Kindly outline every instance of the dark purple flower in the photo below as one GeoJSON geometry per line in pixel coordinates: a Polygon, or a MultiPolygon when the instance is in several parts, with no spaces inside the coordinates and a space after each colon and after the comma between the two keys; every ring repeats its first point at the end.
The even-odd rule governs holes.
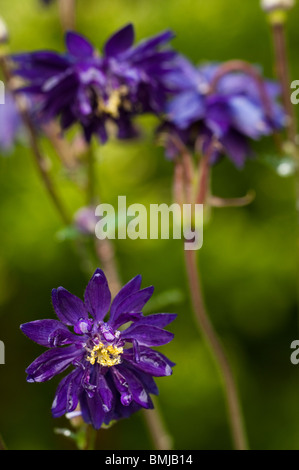
{"type": "Polygon", "coordinates": [[[5,103],[0,105],[0,151],[5,154],[11,152],[17,139],[20,135],[22,128],[22,121],[21,117],[17,108],[13,96],[8,91],[5,95],[5,103]]]}
{"type": "Polygon", "coordinates": [[[52,301],[58,320],[39,320],[21,325],[22,332],[37,343],[49,349],[40,356],[26,369],[28,382],[44,382],[64,371],[71,365],[75,368],[61,380],[52,407],[53,417],[59,417],[75,410],[79,405],[84,422],[91,424],[97,429],[113,420],[128,417],[140,408],[154,408],[149,394],[158,394],[158,390],[153,378],[171,375],[174,363],[151,347],[164,345],[173,339],[173,334],[162,329],[175,319],[176,315],[164,313],[146,316],[142,315],[142,309],[153,293],[153,287],[141,288],[141,276],[136,276],[122,288],[111,303],[111,295],[106,278],[102,270],[97,269],[85,289],[84,302],[61,287],[52,291],[52,301]],[[110,316],[106,318],[110,308],[110,316]]]}
{"type": "Polygon", "coordinates": [[[166,142],[167,156],[172,159],[178,152],[172,137],[176,134],[187,146],[200,146],[203,151],[207,150],[212,138],[216,138],[222,150],[215,150],[211,162],[217,160],[220,154],[226,154],[234,163],[238,167],[243,167],[246,158],[250,155],[249,139],[258,140],[262,137],[271,135],[274,131],[282,128],[286,124],[284,111],[277,101],[279,94],[279,87],[276,83],[269,81],[263,82],[264,96],[262,96],[261,88],[253,76],[242,72],[230,72],[221,77],[211,91],[211,86],[222,64],[212,64],[199,67],[195,67],[186,59],[181,57],[177,59],[180,70],[169,75],[168,79],[172,86],[180,90],[173,99],[171,99],[166,108],[166,118],[159,131],[169,136],[166,142]],[[266,94],[269,107],[264,106],[266,94]]]}
{"type": "Polygon", "coordinates": [[[62,128],[66,129],[79,122],[84,130],[86,141],[90,141],[92,135],[97,135],[103,143],[108,139],[107,123],[115,123],[117,137],[121,139],[135,137],[136,131],[131,117],[148,112],[158,114],[163,111],[170,90],[166,82],[165,75],[174,70],[172,63],[176,54],[171,49],[160,49],[174,37],[171,31],[163,32],[134,46],[134,27],[129,24],[113,35],[105,44],[102,56],[86,38],[74,32],[67,33],[66,38],[67,53],[62,54],[51,51],[41,51],[14,55],[15,73],[27,81],[26,91],[41,98],[42,105],[40,111],[41,119],[50,120],[59,116],[62,128]]]}

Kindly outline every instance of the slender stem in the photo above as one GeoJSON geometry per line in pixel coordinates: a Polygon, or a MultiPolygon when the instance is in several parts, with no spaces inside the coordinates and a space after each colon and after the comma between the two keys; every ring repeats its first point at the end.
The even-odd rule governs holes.
{"type": "Polygon", "coordinates": [[[97,433],[96,429],[94,429],[91,425],[87,425],[85,433],[85,440],[86,438],[84,449],[82,450],[94,450],[96,441],[97,433]]]}
{"type": "MultiPolygon", "coordinates": [[[[224,349],[210,321],[204,304],[199,271],[195,250],[184,250],[184,256],[191,298],[196,322],[201,333],[203,334],[215,360],[222,377],[226,398],[229,419],[234,445],[237,450],[243,450],[247,449],[247,445],[237,390],[233,375],[224,349]]],[[[215,143],[213,139],[206,155],[203,156],[200,162],[199,179],[199,184],[196,199],[196,204],[205,204],[208,195],[210,168],[210,159],[214,149],[215,143]]],[[[185,197],[188,203],[194,203],[188,197],[192,191],[187,187],[191,184],[190,179],[185,173],[184,187],[185,197]]],[[[179,200],[184,199],[184,195],[176,194],[179,200]]],[[[177,185],[177,190],[181,187],[177,185]]]]}
{"type": "Polygon", "coordinates": [[[66,139],[62,136],[62,132],[60,126],[56,121],[52,121],[42,126],[42,130],[53,146],[64,167],[68,170],[72,170],[76,167],[77,163],[76,154],[72,144],[69,144],[66,139]]]}
{"type": "Polygon", "coordinates": [[[161,418],[161,414],[158,408],[157,399],[154,404],[155,408],[152,410],[146,410],[145,408],[143,415],[151,435],[152,440],[156,449],[159,450],[170,450],[173,448],[172,444],[172,439],[167,431],[164,423],[161,418]]]}
{"type": "Polygon", "coordinates": [[[219,340],[215,331],[207,315],[202,296],[200,278],[197,263],[196,254],[196,250],[185,250],[185,260],[192,302],[196,321],[208,344],[217,364],[223,380],[226,395],[229,417],[233,439],[236,450],[247,450],[247,444],[236,386],[232,372],[227,358],[222,345],[219,340]]]}
{"type": "MultiPolygon", "coordinates": [[[[275,66],[277,77],[281,85],[283,101],[286,113],[288,117],[287,130],[287,137],[290,144],[289,149],[295,164],[295,169],[296,169],[294,182],[295,204],[295,209],[297,213],[297,270],[299,270],[299,256],[298,252],[299,244],[299,149],[297,137],[298,125],[296,113],[290,98],[290,74],[285,29],[286,21],[286,17],[284,16],[276,16],[270,17],[275,59],[275,66]]],[[[299,296],[299,277],[297,275],[297,296],[299,296]]],[[[299,297],[298,298],[298,306],[299,304],[299,297]]]]}
{"type": "Polygon", "coordinates": [[[90,144],[90,146],[87,152],[87,167],[88,175],[87,192],[88,204],[91,205],[95,204],[95,198],[96,200],[95,191],[95,158],[94,153],[92,148],[92,144],[90,144]]]}
{"type": "Polygon", "coordinates": [[[73,30],[75,29],[76,21],[76,0],[58,0],[59,11],[61,24],[64,31],[68,31],[73,30]]]}
{"type": "Polygon", "coordinates": [[[285,24],[283,20],[282,22],[274,22],[272,25],[272,33],[274,45],[275,61],[276,74],[281,84],[283,103],[288,117],[287,130],[288,140],[296,145],[297,124],[296,115],[290,99],[290,76],[287,52],[287,47],[285,33],[285,24]]]}

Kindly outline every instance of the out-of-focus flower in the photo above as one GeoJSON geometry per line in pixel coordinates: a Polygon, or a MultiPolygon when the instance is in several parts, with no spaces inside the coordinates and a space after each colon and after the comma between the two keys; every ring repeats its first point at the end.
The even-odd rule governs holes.
{"type": "Polygon", "coordinates": [[[95,231],[96,225],[100,218],[96,217],[95,212],[96,208],[94,207],[83,207],[77,211],[74,217],[74,224],[78,231],[83,234],[88,235],[95,235],[95,231]]]}
{"type": "Polygon", "coordinates": [[[18,110],[15,103],[13,96],[9,92],[5,92],[5,103],[0,105],[0,151],[6,154],[7,153],[11,152],[17,139],[19,136],[22,129],[22,120],[18,110]]]}
{"type": "Polygon", "coordinates": [[[295,0],[261,0],[261,3],[262,9],[266,11],[266,12],[270,12],[276,10],[287,10],[292,8],[295,4],[295,0]]]}
{"type": "Polygon", "coordinates": [[[221,154],[226,154],[234,163],[238,167],[243,167],[246,157],[250,155],[249,139],[258,140],[262,137],[270,135],[277,129],[282,128],[285,124],[285,114],[281,106],[276,101],[279,95],[279,87],[276,83],[269,81],[264,81],[264,89],[267,95],[271,110],[267,110],[255,79],[250,75],[243,73],[227,73],[218,80],[212,90],[211,86],[221,65],[216,64],[195,67],[186,59],[181,57],[177,60],[180,65],[180,71],[170,75],[169,80],[181,91],[167,104],[165,120],[158,132],[166,137],[165,143],[167,156],[171,159],[178,154],[179,150],[175,144],[175,137],[179,137],[185,145],[206,152],[212,140],[216,138],[218,143],[218,149],[214,149],[211,162],[215,162],[221,154]]]}
{"type": "Polygon", "coordinates": [[[111,295],[106,278],[102,270],[97,269],[85,289],[84,302],[61,287],[52,291],[52,302],[59,320],[39,320],[21,325],[22,332],[38,344],[49,348],[27,368],[27,382],[45,382],[67,369],[71,365],[75,366],[73,370],[63,378],[58,387],[52,407],[52,416],[57,417],[74,411],[79,404],[83,420],[98,429],[104,424],[108,424],[112,421],[127,417],[141,408],[154,408],[149,394],[159,394],[153,377],[171,376],[174,363],[151,347],[164,345],[173,339],[173,334],[162,329],[176,318],[175,314],[155,314],[147,316],[142,315],[142,309],[153,293],[153,286],[140,290],[142,276],[137,276],[124,286],[111,303],[111,295]],[[105,320],[110,307],[110,317],[105,320]],[[126,329],[121,328],[126,324],[126,329]]]}
{"type": "Polygon", "coordinates": [[[73,32],[67,33],[66,38],[67,53],[63,54],[50,51],[41,51],[16,55],[12,57],[16,65],[15,73],[30,83],[23,90],[40,97],[42,105],[40,109],[41,119],[50,120],[59,116],[62,129],[66,129],[76,123],[80,123],[84,130],[85,137],[88,143],[93,135],[97,135],[103,143],[108,139],[107,124],[112,122],[116,125],[118,139],[136,137],[136,130],[132,122],[132,117],[145,113],[162,113],[169,91],[164,77],[173,69],[172,62],[176,54],[171,49],[160,49],[173,38],[173,33],[169,31],[163,32],[134,46],[134,27],[129,24],[113,35],[105,44],[102,56],[85,37],[73,32]]]}

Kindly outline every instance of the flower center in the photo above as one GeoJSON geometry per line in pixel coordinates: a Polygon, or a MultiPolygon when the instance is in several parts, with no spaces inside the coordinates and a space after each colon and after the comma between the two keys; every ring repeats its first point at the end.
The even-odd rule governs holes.
{"type": "Polygon", "coordinates": [[[112,90],[110,93],[107,101],[104,101],[101,97],[98,103],[98,111],[103,112],[110,115],[114,118],[118,118],[119,116],[119,110],[122,104],[123,100],[124,97],[128,94],[128,90],[126,86],[123,85],[117,89],[112,90]]]}
{"type": "Polygon", "coordinates": [[[111,345],[106,346],[100,342],[99,344],[95,345],[91,351],[90,350],[90,355],[85,358],[93,365],[97,362],[99,364],[105,367],[110,367],[119,364],[121,361],[121,355],[123,352],[123,348],[111,345]]]}

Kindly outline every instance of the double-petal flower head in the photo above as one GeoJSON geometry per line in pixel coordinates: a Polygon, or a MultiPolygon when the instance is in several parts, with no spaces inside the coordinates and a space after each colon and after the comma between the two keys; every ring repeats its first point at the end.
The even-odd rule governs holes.
{"type": "Polygon", "coordinates": [[[103,423],[107,425],[112,421],[127,417],[141,408],[154,408],[149,394],[159,394],[153,377],[171,376],[174,363],[152,347],[164,345],[173,339],[173,334],[163,329],[175,319],[176,315],[164,313],[144,316],[141,311],[153,292],[153,287],[141,288],[141,276],[136,276],[122,288],[111,303],[111,295],[106,278],[102,270],[97,269],[85,289],[84,302],[61,287],[52,291],[52,301],[58,320],[38,320],[21,325],[22,332],[37,343],[49,349],[40,356],[26,369],[28,382],[44,382],[63,372],[71,365],[75,368],[60,381],[52,407],[52,413],[55,418],[79,409],[84,421],[99,430],[103,423]],[[110,316],[106,318],[110,308],[110,316]]]}
{"type": "MultiPolygon", "coordinates": [[[[277,83],[264,80],[261,76],[258,81],[254,75],[243,72],[230,72],[219,76],[222,64],[212,64],[196,67],[183,57],[178,57],[177,63],[180,70],[170,76],[171,82],[179,91],[166,107],[166,115],[165,122],[159,130],[168,133],[170,138],[166,140],[167,155],[170,159],[177,155],[179,149],[175,146],[173,137],[177,135],[186,146],[206,152],[212,139],[217,139],[219,149],[215,149],[211,159],[212,164],[223,154],[227,155],[237,167],[242,167],[246,159],[251,153],[249,140],[258,140],[265,136],[269,136],[286,125],[285,114],[282,107],[277,100],[280,90],[277,83]]],[[[259,73],[257,69],[255,75],[259,73]]]]}
{"type": "Polygon", "coordinates": [[[167,31],[134,45],[134,27],[129,24],[114,34],[106,43],[101,55],[85,37],[74,32],[67,32],[66,37],[66,53],[59,53],[51,51],[40,51],[13,55],[15,66],[14,73],[24,79],[27,83],[23,90],[38,97],[41,103],[40,116],[42,120],[50,120],[59,117],[62,129],[67,129],[78,122],[83,127],[85,138],[89,142],[94,134],[104,143],[108,138],[108,128],[115,127],[117,137],[121,139],[135,137],[137,132],[132,121],[133,116],[145,113],[160,114],[164,108],[169,92],[164,76],[173,70],[172,62],[176,54],[172,49],[160,49],[173,38],[173,32],[167,31]]]}

